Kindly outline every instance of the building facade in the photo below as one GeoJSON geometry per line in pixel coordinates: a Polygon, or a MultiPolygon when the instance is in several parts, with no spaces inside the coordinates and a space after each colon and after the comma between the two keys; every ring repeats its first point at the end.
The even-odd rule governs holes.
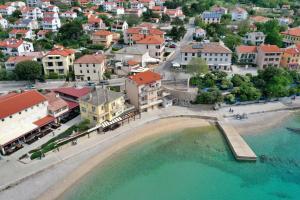
{"type": "Polygon", "coordinates": [[[125,109],[125,105],[124,94],[106,89],[101,88],[97,88],[89,94],[81,98],[79,102],[80,106],[81,116],[83,119],[87,119],[93,124],[100,124],[106,121],[111,121],[119,116],[124,113],[125,109]]]}
{"type": "Polygon", "coordinates": [[[75,60],[74,65],[74,69],[75,79],[78,81],[93,81],[98,82],[103,79],[103,77],[105,70],[105,55],[95,54],[93,55],[85,55],[75,60]]]}
{"type": "Polygon", "coordinates": [[[73,71],[73,65],[75,58],[75,51],[70,49],[54,49],[49,52],[42,58],[42,62],[44,70],[45,75],[49,75],[51,73],[56,73],[59,75],[67,75],[69,71],[73,71]]]}
{"type": "Polygon", "coordinates": [[[231,70],[232,51],[221,42],[212,42],[210,43],[195,43],[189,44],[181,48],[180,52],[181,54],[181,65],[184,66],[188,65],[192,58],[199,57],[203,59],[207,64],[211,70],[231,70]]]}
{"type": "Polygon", "coordinates": [[[161,75],[151,71],[145,71],[147,72],[142,72],[135,75],[131,76],[126,80],[125,85],[126,93],[130,101],[130,103],[134,105],[136,109],[140,111],[141,112],[152,110],[158,108],[163,102],[163,94],[161,86],[161,75]]]}

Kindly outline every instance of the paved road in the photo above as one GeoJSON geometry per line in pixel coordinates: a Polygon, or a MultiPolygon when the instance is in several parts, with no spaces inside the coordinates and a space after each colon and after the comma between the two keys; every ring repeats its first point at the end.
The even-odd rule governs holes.
{"type": "Polygon", "coordinates": [[[189,23],[185,25],[185,27],[187,31],[185,35],[182,40],[178,43],[178,47],[176,48],[174,53],[170,58],[155,69],[155,71],[160,73],[163,74],[164,78],[164,79],[168,80],[179,79],[185,79],[189,76],[187,74],[183,73],[176,73],[171,71],[171,66],[173,61],[174,62],[180,63],[180,48],[185,45],[192,41],[192,36],[195,28],[194,23],[194,18],[191,18],[189,23]]]}

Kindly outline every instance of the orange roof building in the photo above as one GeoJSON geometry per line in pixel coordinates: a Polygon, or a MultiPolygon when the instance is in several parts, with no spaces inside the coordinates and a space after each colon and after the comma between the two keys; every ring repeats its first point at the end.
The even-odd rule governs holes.
{"type": "Polygon", "coordinates": [[[48,74],[54,73],[58,74],[60,76],[65,76],[68,74],[69,70],[73,68],[73,64],[75,59],[75,52],[73,49],[69,49],[61,47],[57,48],[55,48],[50,51],[42,58],[42,62],[44,70],[45,75],[50,75],[48,74]]]}
{"type": "Polygon", "coordinates": [[[158,106],[162,104],[163,100],[163,94],[161,88],[161,80],[162,78],[160,74],[150,71],[144,71],[146,72],[141,72],[129,77],[126,81],[125,85],[126,93],[129,99],[131,104],[132,104],[140,111],[146,111],[158,108],[158,106]]]}
{"type": "Polygon", "coordinates": [[[300,42],[300,27],[294,27],[296,28],[291,28],[286,31],[282,32],[281,34],[283,37],[283,41],[286,47],[294,44],[299,44],[300,42]]]}
{"type": "Polygon", "coordinates": [[[41,127],[54,121],[54,117],[48,116],[48,109],[47,111],[48,102],[45,96],[34,90],[27,91],[18,93],[11,93],[0,97],[0,149],[4,155],[16,144],[21,142],[25,142],[31,137],[40,131],[37,130],[41,127]]]}

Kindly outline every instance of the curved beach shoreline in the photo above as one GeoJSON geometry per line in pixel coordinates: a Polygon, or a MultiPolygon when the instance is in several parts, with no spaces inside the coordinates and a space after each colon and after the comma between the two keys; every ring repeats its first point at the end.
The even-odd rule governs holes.
{"type": "Polygon", "coordinates": [[[57,199],[69,188],[94,168],[102,163],[111,156],[116,153],[126,149],[129,146],[135,143],[152,136],[157,136],[160,134],[170,134],[173,132],[188,128],[203,127],[212,125],[209,122],[203,119],[186,117],[177,117],[175,118],[170,118],[157,120],[144,125],[132,131],[132,133],[125,139],[112,145],[112,146],[101,152],[97,155],[91,158],[86,162],[84,163],[74,171],[66,176],[61,182],[55,185],[44,193],[37,199],[44,200],[57,199]]]}

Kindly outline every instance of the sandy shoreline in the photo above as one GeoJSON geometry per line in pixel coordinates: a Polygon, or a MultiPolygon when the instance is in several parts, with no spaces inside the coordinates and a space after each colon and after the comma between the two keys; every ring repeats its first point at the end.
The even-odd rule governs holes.
{"type": "Polygon", "coordinates": [[[247,120],[237,120],[232,118],[228,119],[227,119],[235,128],[241,135],[252,134],[263,132],[267,130],[268,129],[274,128],[280,126],[293,115],[295,114],[295,111],[278,111],[274,112],[264,113],[259,114],[249,115],[247,120]]]}
{"type": "Polygon", "coordinates": [[[102,163],[112,155],[139,141],[151,136],[156,136],[159,134],[166,134],[188,128],[201,127],[208,126],[211,124],[207,121],[199,118],[179,117],[181,118],[170,118],[157,120],[153,122],[148,123],[136,129],[124,140],[112,145],[112,146],[104,151],[93,157],[79,167],[60,182],[48,190],[37,199],[44,200],[57,199],[69,188],[79,180],[85,175],[98,165],[102,163]]]}

